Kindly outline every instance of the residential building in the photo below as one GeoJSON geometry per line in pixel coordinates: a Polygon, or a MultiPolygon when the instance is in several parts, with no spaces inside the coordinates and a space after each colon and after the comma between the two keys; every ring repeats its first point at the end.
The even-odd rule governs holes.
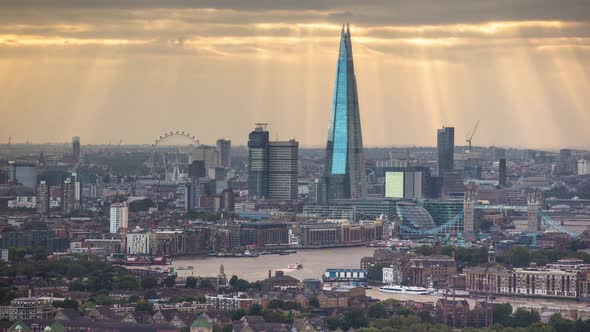
{"type": "Polygon", "coordinates": [[[240,246],[254,246],[258,248],[274,247],[289,246],[289,225],[285,223],[263,222],[254,222],[250,223],[244,223],[240,224],[240,246]]]}
{"type": "Polygon", "coordinates": [[[118,233],[120,229],[128,229],[128,207],[126,202],[122,202],[120,203],[115,203],[111,204],[110,209],[110,233],[113,234],[118,233]]]}
{"type": "Polygon", "coordinates": [[[3,320],[13,321],[22,320],[31,320],[35,319],[40,320],[45,320],[52,319],[56,311],[48,302],[34,297],[28,297],[24,298],[15,298],[10,301],[10,305],[6,306],[0,306],[0,319],[3,320]]]}
{"type": "Polygon", "coordinates": [[[49,215],[50,211],[50,188],[49,184],[45,181],[41,180],[37,186],[36,191],[36,208],[38,213],[46,215],[49,215]]]}
{"type": "Polygon", "coordinates": [[[590,273],[590,265],[578,259],[562,259],[555,263],[540,267],[534,266],[510,269],[497,265],[487,265],[463,269],[466,276],[466,290],[475,293],[483,293],[488,292],[498,295],[509,295],[533,297],[550,297],[575,299],[588,298],[588,277],[590,273]]]}
{"type": "Polygon", "coordinates": [[[590,175],[590,161],[588,160],[579,160],[577,166],[577,174],[581,176],[586,175],[590,175]]]}
{"type": "Polygon", "coordinates": [[[213,309],[215,309],[227,311],[231,311],[239,309],[248,309],[253,303],[253,299],[249,297],[244,293],[239,293],[236,295],[227,295],[223,294],[211,296],[207,295],[206,298],[206,303],[213,309]]]}
{"type": "Polygon", "coordinates": [[[410,285],[424,287],[446,287],[448,279],[453,275],[457,273],[457,265],[453,257],[435,255],[433,256],[423,256],[410,259],[409,274],[409,279],[410,285]]]}
{"type": "Polygon", "coordinates": [[[154,235],[150,232],[132,232],[126,234],[126,251],[128,255],[151,255],[153,252],[155,239],[154,235]]]}

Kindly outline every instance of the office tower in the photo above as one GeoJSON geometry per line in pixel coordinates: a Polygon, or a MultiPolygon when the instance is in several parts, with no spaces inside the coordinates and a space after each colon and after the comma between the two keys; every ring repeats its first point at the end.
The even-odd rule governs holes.
{"type": "Polygon", "coordinates": [[[500,159],[499,162],[499,185],[505,187],[507,184],[507,170],[506,159],[500,159]]]}
{"type": "Polygon", "coordinates": [[[190,165],[189,163],[188,176],[189,178],[196,177],[205,177],[207,172],[206,173],[205,162],[202,160],[194,160],[190,165]]]}
{"type": "Polygon", "coordinates": [[[249,147],[248,166],[248,195],[253,198],[260,198],[268,196],[268,155],[269,133],[266,129],[266,124],[262,123],[257,123],[254,131],[249,134],[248,149],[249,147]]]}
{"type": "Polygon", "coordinates": [[[230,189],[224,189],[221,194],[220,197],[220,209],[223,211],[234,211],[235,202],[234,198],[234,194],[232,190],[230,189]]]}
{"type": "Polygon", "coordinates": [[[126,230],[128,227],[128,207],[126,201],[121,203],[115,203],[111,204],[110,209],[110,233],[112,234],[119,233],[120,230],[126,230]]]}
{"type": "Polygon", "coordinates": [[[460,198],[464,196],[465,192],[465,187],[462,176],[456,172],[447,172],[442,177],[442,198],[446,199],[449,198],[460,198]]]}
{"type": "Polygon", "coordinates": [[[37,212],[45,215],[49,215],[50,211],[50,185],[45,181],[40,181],[36,189],[36,196],[37,212]]]}
{"type": "Polygon", "coordinates": [[[438,177],[443,176],[445,173],[454,171],[454,127],[443,127],[442,129],[438,129],[437,134],[437,163],[438,177]]]}
{"type": "Polygon", "coordinates": [[[72,138],[72,143],[73,155],[75,159],[78,159],[80,156],[80,137],[76,136],[72,138]]]}
{"type": "Polygon", "coordinates": [[[477,154],[478,153],[471,152],[463,157],[467,159],[462,160],[463,168],[463,179],[481,179],[482,173],[481,161],[477,154]]]}
{"type": "Polygon", "coordinates": [[[560,161],[565,161],[572,157],[572,150],[570,149],[560,149],[560,161]]]}
{"type": "Polygon", "coordinates": [[[193,160],[202,161],[204,162],[205,169],[212,167],[219,167],[219,155],[217,150],[215,146],[201,145],[195,148],[194,156],[193,160]]]}
{"type": "Polygon", "coordinates": [[[424,176],[422,172],[404,171],[385,172],[385,198],[403,198],[408,199],[423,198],[423,190],[424,186],[423,181],[424,176]]]}
{"type": "Polygon", "coordinates": [[[324,175],[326,187],[326,201],[334,199],[349,198],[356,199],[366,197],[367,190],[366,185],[364,158],[361,127],[356,80],[354,70],[351,39],[349,27],[342,27],[336,77],[327,142],[324,175]]]}
{"type": "Polygon", "coordinates": [[[62,185],[62,195],[61,199],[62,211],[65,214],[71,214],[75,210],[76,210],[75,206],[76,188],[76,183],[74,177],[67,177],[64,181],[62,185]]]}
{"type": "Polygon", "coordinates": [[[188,211],[196,210],[203,211],[210,211],[214,210],[214,200],[216,193],[215,181],[207,177],[191,177],[186,185],[185,194],[185,210],[188,211]]]}
{"type": "Polygon", "coordinates": [[[216,143],[216,148],[219,155],[219,166],[222,167],[227,168],[231,168],[231,140],[219,139],[218,139],[216,143]]]}
{"type": "Polygon", "coordinates": [[[34,188],[37,184],[37,167],[36,163],[17,162],[11,161],[9,162],[10,172],[10,177],[9,179],[11,183],[18,183],[26,187],[34,188]]]}
{"type": "Polygon", "coordinates": [[[294,140],[280,142],[278,141],[268,143],[268,198],[276,200],[291,201],[297,200],[298,194],[298,142],[294,140]]]}

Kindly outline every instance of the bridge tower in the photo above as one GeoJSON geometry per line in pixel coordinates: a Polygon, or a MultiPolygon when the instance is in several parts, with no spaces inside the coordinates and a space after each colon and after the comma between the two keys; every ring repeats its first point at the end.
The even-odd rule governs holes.
{"type": "Polygon", "coordinates": [[[542,195],[540,189],[536,189],[529,192],[528,195],[527,200],[528,222],[528,226],[527,231],[534,233],[538,233],[541,229],[541,215],[540,213],[542,205],[542,195]]]}
{"type": "Polygon", "coordinates": [[[476,234],[475,236],[476,226],[476,215],[475,206],[477,203],[477,185],[473,182],[469,182],[465,196],[464,201],[464,205],[463,230],[464,238],[470,241],[476,240],[476,234]]]}

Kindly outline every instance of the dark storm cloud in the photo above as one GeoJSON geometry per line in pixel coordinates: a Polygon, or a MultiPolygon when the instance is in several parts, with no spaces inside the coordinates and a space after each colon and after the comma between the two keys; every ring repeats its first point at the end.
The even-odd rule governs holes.
{"type": "Polygon", "coordinates": [[[494,20],[499,21],[544,20],[588,21],[590,17],[590,2],[586,0],[566,0],[562,1],[548,0],[498,0],[494,1],[456,0],[445,1],[435,0],[405,0],[401,1],[377,0],[354,1],[350,0],[250,0],[246,1],[210,0],[203,1],[175,0],[162,1],[150,0],[137,1],[131,0],[112,0],[92,1],[70,0],[7,0],[0,2],[0,11],[7,17],[14,13],[16,19],[20,15],[28,15],[37,12],[50,17],[60,17],[70,11],[100,11],[109,16],[116,16],[132,11],[161,9],[174,10],[197,9],[214,9],[256,13],[264,16],[265,12],[287,11],[296,12],[301,11],[325,13],[330,21],[337,22],[348,21],[355,24],[370,25],[399,24],[435,24],[470,23],[494,20]]]}

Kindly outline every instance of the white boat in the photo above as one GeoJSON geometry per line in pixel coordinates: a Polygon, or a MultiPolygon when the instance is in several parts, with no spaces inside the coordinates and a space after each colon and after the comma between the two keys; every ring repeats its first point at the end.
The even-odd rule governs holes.
{"type": "Polygon", "coordinates": [[[299,263],[294,263],[296,264],[289,264],[287,265],[287,269],[293,269],[291,270],[302,269],[303,267],[303,265],[299,263]]]}
{"type": "Polygon", "coordinates": [[[425,288],[421,287],[407,286],[397,285],[389,284],[391,285],[384,286],[380,288],[379,289],[380,292],[387,293],[401,294],[416,295],[428,295],[428,290],[425,288]]]}
{"type": "MultiPolygon", "coordinates": [[[[456,289],[453,292],[453,289],[448,289],[450,290],[446,290],[446,295],[449,297],[469,297],[470,295],[469,291],[456,289]]],[[[445,290],[443,289],[439,289],[435,291],[434,290],[434,295],[439,296],[444,296],[445,294],[445,290]]]]}

